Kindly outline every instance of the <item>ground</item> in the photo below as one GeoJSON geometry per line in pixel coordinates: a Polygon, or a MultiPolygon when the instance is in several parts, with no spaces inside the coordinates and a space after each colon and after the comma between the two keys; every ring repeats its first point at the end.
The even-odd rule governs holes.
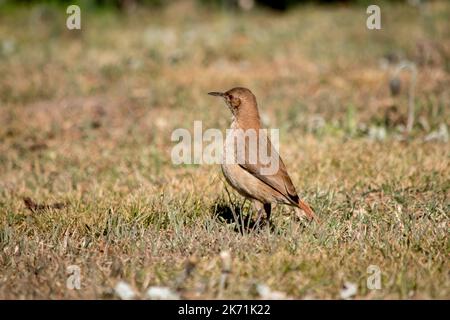
{"type": "Polygon", "coordinates": [[[367,30],[365,6],[301,6],[286,13],[275,13],[261,9],[244,13],[201,7],[191,1],[174,3],[164,8],[142,9],[122,14],[108,10],[82,10],[82,31],[70,31],[65,28],[65,8],[46,6],[0,9],[0,237],[0,299],[78,299],[119,298],[113,289],[120,280],[129,284],[141,298],[149,286],[166,286],[184,298],[260,298],[262,284],[286,297],[298,299],[342,299],[344,286],[356,286],[351,299],[449,299],[449,175],[450,63],[449,2],[435,1],[422,8],[405,5],[381,4],[382,30],[367,30]],[[292,208],[278,206],[273,212],[273,228],[241,231],[230,217],[231,207],[248,217],[251,206],[226,186],[218,165],[174,165],[171,161],[171,132],[178,127],[192,130],[194,120],[203,121],[203,128],[219,128],[224,131],[230,123],[229,110],[206,92],[224,90],[236,86],[249,87],[257,96],[265,127],[280,129],[280,152],[301,197],[310,204],[321,219],[321,224],[295,220],[292,208]],[[413,62],[417,69],[414,127],[408,135],[405,130],[411,74],[406,70],[400,73],[400,94],[392,96],[389,85],[395,65],[404,59],[413,62]],[[381,271],[381,290],[370,290],[367,285],[371,264],[381,271]],[[66,288],[71,264],[80,268],[80,290],[66,288]],[[226,286],[219,285],[224,269],[230,268],[226,286]],[[231,261],[223,261],[228,251],[231,261]]]}

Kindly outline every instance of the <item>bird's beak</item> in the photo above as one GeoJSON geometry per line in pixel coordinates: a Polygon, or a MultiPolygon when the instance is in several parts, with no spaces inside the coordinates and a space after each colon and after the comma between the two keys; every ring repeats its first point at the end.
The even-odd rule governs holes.
{"type": "Polygon", "coordinates": [[[214,96],[219,96],[223,97],[224,95],[224,93],[218,92],[210,92],[207,94],[214,96]]]}

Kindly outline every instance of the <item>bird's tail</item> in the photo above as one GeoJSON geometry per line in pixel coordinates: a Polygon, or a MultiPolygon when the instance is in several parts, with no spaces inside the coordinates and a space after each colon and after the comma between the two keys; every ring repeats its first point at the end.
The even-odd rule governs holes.
{"type": "Polygon", "coordinates": [[[310,220],[314,220],[318,222],[320,222],[320,219],[316,216],[314,212],[307,203],[299,199],[298,203],[298,207],[303,211],[310,220]]]}

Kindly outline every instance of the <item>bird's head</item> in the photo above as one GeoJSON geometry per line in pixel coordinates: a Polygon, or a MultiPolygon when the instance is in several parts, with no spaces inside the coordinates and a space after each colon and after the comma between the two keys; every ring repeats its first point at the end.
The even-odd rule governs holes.
{"type": "Polygon", "coordinates": [[[222,97],[227,105],[234,116],[243,115],[247,115],[258,114],[256,99],[253,93],[249,89],[241,87],[237,87],[224,92],[210,92],[207,94],[214,96],[218,96],[222,97]]]}

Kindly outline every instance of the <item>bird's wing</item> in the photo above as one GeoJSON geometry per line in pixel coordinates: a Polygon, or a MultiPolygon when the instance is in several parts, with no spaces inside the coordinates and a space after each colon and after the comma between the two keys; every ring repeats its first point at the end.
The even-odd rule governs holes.
{"type": "MultiPolygon", "coordinates": [[[[269,138],[266,136],[266,143],[262,142],[261,145],[265,145],[267,146],[266,150],[263,150],[263,155],[266,151],[267,157],[263,162],[260,153],[260,142],[258,139],[258,147],[257,151],[258,153],[257,157],[258,161],[249,161],[249,157],[246,156],[251,154],[251,149],[249,152],[249,144],[245,142],[246,158],[245,156],[246,161],[243,163],[238,163],[241,167],[285,197],[288,202],[298,205],[299,201],[299,198],[290,177],[282,160],[278,153],[273,146],[269,138]],[[272,164],[276,170],[270,170],[272,164]],[[268,162],[269,158],[271,162],[268,162]]],[[[254,151],[256,149],[250,148],[254,151]]]]}

